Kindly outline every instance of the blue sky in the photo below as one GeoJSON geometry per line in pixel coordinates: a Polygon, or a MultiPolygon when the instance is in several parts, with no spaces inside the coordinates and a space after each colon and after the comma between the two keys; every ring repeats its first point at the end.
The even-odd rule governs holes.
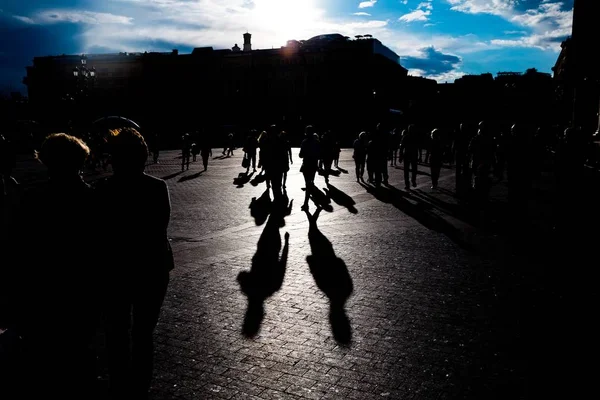
{"type": "Polygon", "coordinates": [[[550,73],[560,50],[560,43],[571,31],[573,0],[280,0],[0,0],[0,92],[27,90],[20,82],[34,56],[105,52],[168,51],[176,47],[182,53],[190,52],[192,48],[202,46],[229,48],[242,42],[242,32],[251,31],[253,48],[269,48],[283,46],[288,39],[307,39],[318,34],[339,33],[349,36],[371,34],[400,55],[402,65],[409,69],[409,74],[429,77],[441,82],[451,82],[464,74],[495,73],[502,71],[523,71],[530,67],[550,73]]]}

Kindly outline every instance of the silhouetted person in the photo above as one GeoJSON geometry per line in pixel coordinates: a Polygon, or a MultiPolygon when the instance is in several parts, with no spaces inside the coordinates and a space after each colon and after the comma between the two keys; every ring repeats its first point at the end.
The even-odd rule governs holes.
{"type": "Polygon", "coordinates": [[[527,232],[528,214],[528,204],[532,183],[532,160],[530,157],[532,151],[533,141],[533,136],[532,127],[520,124],[514,124],[511,129],[511,135],[506,148],[508,180],[508,198],[510,209],[511,224],[513,229],[513,233],[516,243],[524,245],[527,232]]]}
{"type": "Polygon", "coordinates": [[[353,293],[353,283],[344,261],[336,256],[332,244],[317,227],[317,220],[322,209],[318,207],[312,216],[307,210],[305,210],[309,223],[309,232],[308,234],[311,253],[307,258],[307,262],[317,285],[325,294],[329,298],[330,304],[330,311],[329,316],[332,332],[335,339],[342,344],[346,344],[350,343],[352,334],[350,323],[345,311],[345,304],[348,298],[353,293]]]}
{"type": "Polygon", "coordinates": [[[80,173],[90,152],[88,147],[81,139],[62,133],[47,136],[40,149],[38,159],[47,167],[48,179],[41,187],[27,194],[21,241],[21,257],[26,261],[22,271],[20,288],[24,309],[21,317],[23,335],[26,341],[30,369],[29,375],[36,381],[31,388],[34,393],[30,398],[50,397],[68,399],[90,398],[95,375],[94,355],[90,351],[94,329],[94,325],[97,321],[96,286],[97,266],[94,262],[92,245],[94,238],[84,234],[97,225],[94,219],[96,210],[91,187],[83,181],[80,173]]]}
{"type": "Polygon", "coordinates": [[[458,195],[461,196],[467,193],[470,186],[470,180],[471,182],[469,159],[468,149],[470,141],[476,135],[476,127],[468,123],[461,123],[454,142],[454,147],[456,162],[455,168],[456,190],[458,195]]]}
{"type": "Polygon", "coordinates": [[[333,150],[334,157],[333,161],[334,165],[335,168],[339,168],[339,159],[341,151],[340,142],[335,137],[334,139],[334,152],[333,150]]]}
{"type": "Polygon", "coordinates": [[[254,337],[259,331],[264,315],[264,301],[280,289],[285,275],[289,246],[289,233],[285,233],[285,243],[280,257],[279,253],[282,247],[279,229],[282,224],[283,216],[280,209],[276,209],[271,214],[257,245],[257,250],[252,259],[252,266],[250,271],[243,271],[239,273],[237,279],[242,290],[248,298],[248,304],[242,328],[243,335],[254,337]]]}
{"type": "Polygon", "coordinates": [[[430,168],[432,183],[432,189],[437,189],[441,168],[443,163],[444,151],[444,145],[440,130],[435,128],[431,133],[430,148],[430,168]]]}
{"type": "Polygon", "coordinates": [[[302,165],[300,169],[304,177],[305,183],[305,199],[301,210],[308,210],[308,203],[311,192],[315,191],[314,181],[317,170],[320,157],[320,144],[312,126],[313,125],[308,125],[305,129],[305,139],[301,142],[299,157],[302,158],[302,165]]]}
{"type": "Polygon", "coordinates": [[[287,174],[290,169],[290,164],[293,164],[293,160],[292,155],[291,146],[288,135],[286,131],[282,131],[279,135],[280,143],[282,147],[282,150],[285,155],[285,157],[282,156],[283,172],[283,177],[282,186],[285,191],[287,180],[287,174]]]}
{"type": "Polygon", "coordinates": [[[573,187],[580,187],[584,184],[585,146],[586,144],[580,129],[570,127],[565,129],[563,139],[558,147],[556,164],[557,176],[557,183],[559,227],[561,228],[562,232],[568,234],[576,224],[581,222],[580,218],[582,210],[578,204],[581,200],[567,189],[573,187]]]}
{"type": "Polygon", "coordinates": [[[227,152],[227,157],[233,156],[234,154],[233,152],[235,147],[234,138],[234,134],[232,133],[230,133],[227,138],[227,146],[226,144],[227,152]]]}
{"type": "Polygon", "coordinates": [[[146,399],[153,371],[153,334],[169,281],[169,273],[173,266],[173,259],[167,235],[167,229],[170,218],[170,203],[169,192],[165,181],[143,173],[148,154],[146,142],[135,129],[125,128],[113,132],[110,138],[114,175],[98,185],[101,203],[105,208],[103,222],[109,229],[107,235],[111,240],[106,252],[104,271],[106,277],[107,337],[111,394],[117,399],[146,399]]]}
{"type": "Polygon", "coordinates": [[[378,124],[374,133],[373,138],[370,144],[370,157],[374,156],[374,174],[375,186],[380,186],[382,183],[386,185],[388,184],[388,175],[387,162],[389,145],[388,138],[388,133],[383,128],[382,124],[378,124]]]}
{"type": "Polygon", "coordinates": [[[419,132],[416,125],[412,124],[408,126],[405,136],[404,134],[400,146],[400,153],[403,160],[404,172],[405,189],[409,191],[412,183],[412,187],[416,187],[416,180],[418,164],[420,140],[419,132]]]}
{"type": "Polygon", "coordinates": [[[192,144],[190,136],[187,132],[186,134],[183,135],[181,140],[182,158],[181,170],[184,171],[184,166],[188,171],[189,169],[190,160],[192,144]]]}
{"type": "Polygon", "coordinates": [[[246,173],[248,173],[251,164],[254,173],[256,170],[256,152],[258,147],[258,143],[257,134],[256,130],[251,130],[247,137],[244,145],[243,150],[250,161],[249,165],[248,165],[246,173]]]}
{"type": "Polygon", "coordinates": [[[367,154],[367,135],[364,131],[359,134],[357,139],[353,142],[353,158],[355,163],[355,167],[356,177],[357,182],[364,181],[364,173],[367,154]]]}
{"type": "Polygon", "coordinates": [[[469,152],[471,159],[471,168],[474,174],[473,187],[479,203],[481,205],[487,201],[491,184],[489,176],[495,159],[495,145],[491,128],[486,121],[480,121],[479,128],[477,135],[471,141],[469,145],[469,152]]]}
{"type": "Polygon", "coordinates": [[[331,169],[334,158],[335,152],[335,144],[334,140],[330,131],[325,131],[321,137],[320,144],[321,154],[320,154],[323,166],[323,175],[326,182],[329,182],[329,176],[331,172],[331,169]]]}
{"type": "Polygon", "coordinates": [[[394,129],[390,136],[389,148],[390,156],[390,166],[397,166],[397,162],[399,150],[401,139],[401,133],[399,129],[394,129]]]}
{"type": "Polygon", "coordinates": [[[205,132],[203,136],[200,140],[200,154],[202,158],[203,166],[205,171],[207,170],[208,162],[209,158],[212,157],[212,151],[210,139],[206,133],[205,132]]]}
{"type": "Polygon", "coordinates": [[[269,150],[268,154],[269,160],[267,167],[267,175],[273,191],[274,199],[277,200],[282,196],[283,175],[289,170],[289,163],[288,154],[291,154],[289,144],[283,136],[278,131],[276,125],[271,125],[269,128],[268,144],[269,150]]]}

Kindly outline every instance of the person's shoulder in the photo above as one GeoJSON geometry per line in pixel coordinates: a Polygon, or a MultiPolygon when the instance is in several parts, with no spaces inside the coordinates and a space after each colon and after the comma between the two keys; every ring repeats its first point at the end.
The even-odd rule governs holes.
{"type": "Polygon", "coordinates": [[[142,177],[143,182],[148,185],[150,186],[157,187],[166,187],[168,183],[164,180],[160,178],[144,173],[142,177]]]}

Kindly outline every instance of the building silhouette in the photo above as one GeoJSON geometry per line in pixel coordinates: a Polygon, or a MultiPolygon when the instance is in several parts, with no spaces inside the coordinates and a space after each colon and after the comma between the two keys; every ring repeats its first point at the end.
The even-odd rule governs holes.
{"type": "Polygon", "coordinates": [[[352,127],[352,132],[374,122],[391,109],[408,108],[407,70],[400,65],[398,55],[370,35],[354,40],[339,34],[320,35],[307,40],[289,40],[285,46],[275,49],[252,49],[251,33],[244,33],[243,50],[237,44],[230,49],[196,48],[189,54],[181,54],[176,50],[166,53],[153,52],[108,54],[86,54],[87,64],[96,71],[93,83],[87,86],[85,100],[70,97],[76,86],[72,71],[80,62],[82,56],[64,55],[34,58],[32,66],[27,67],[27,75],[24,81],[28,88],[30,102],[40,119],[49,121],[55,118],[54,111],[59,103],[80,102],[79,106],[65,108],[72,111],[77,108],[77,116],[67,116],[84,122],[105,115],[124,115],[157,130],[216,129],[223,126],[244,128],[275,123],[291,128],[309,123],[339,127],[352,127]]]}
{"type": "Polygon", "coordinates": [[[561,104],[566,112],[565,119],[575,126],[580,126],[587,132],[599,131],[600,125],[600,71],[596,59],[597,55],[600,50],[600,40],[595,23],[600,12],[600,1],[574,0],[572,35],[561,43],[561,52],[553,69],[561,104]]]}

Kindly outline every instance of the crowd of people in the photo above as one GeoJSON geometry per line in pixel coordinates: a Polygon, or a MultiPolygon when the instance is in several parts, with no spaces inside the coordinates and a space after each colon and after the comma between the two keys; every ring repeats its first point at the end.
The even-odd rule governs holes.
{"type": "MultiPolygon", "coordinates": [[[[142,399],[147,396],[152,374],[152,336],[174,264],[167,233],[170,216],[170,199],[166,182],[144,173],[150,153],[143,136],[132,127],[112,130],[102,151],[108,153],[114,174],[91,185],[82,180],[81,172],[90,158],[90,147],[80,138],[61,133],[48,135],[37,153],[37,159],[47,167],[48,178],[44,185],[24,194],[11,174],[15,160],[9,141],[0,136],[0,154],[2,207],[1,240],[12,266],[3,263],[0,292],[0,328],[16,330],[25,343],[26,360],[33,360],[21,366],[32,376],[40,377],[40,383],[24,390],[33,396],[54,393],[63,398],[93,398],[82,393],[92,390],[95,376],[92,342],[99,323],[106,333],[111,392],[119,399],[142,399]]],[[[437,189],[442,165],[454,166],[456,191],[458,197],[477,200],[475,204],[485,203],[493,180],[508,179],[509,201],[516,218],[525,217],[527,200],[535,177],[551,153],[558,188],[564,188],[581,178],[590,141],[580,130],[569,128],[554,134],[532,124],[516,123],[508,129],[499,129],[485,120],[475,124],[463,123],[451,130],[444,128],[425,129],[417,124],[394,128],[380,123],[371,131],[361,131],[352,143],[356,182],[377,187],[389,185],[388,167],[403,167],[405,189],[408,193],[416,186],[417,168],[423,162],[429,165],[432,189],[437,189]]],[[[247,174],[259,171],[276,200],[285,196],[288,172],[294,162],[289,135],[274,124],[263,131],[250,130],[243,142],[242,166],[247,174]]],[[[305,197],[302,210],[308,210],[311,197],[316,193],[315,176],[320,172],[327,183],[334,168],[339,167],[340,144],[329,130],[319,134],[311,124],[305,128],[298,156],[301,160],[300,170],[305,180],[305,197]]],[[[200,153],[205,171],[212,151],[208,137],[198,142],[187,134],[182,137],[182,172],[200,153]]],[[[223,152],[224,157],[232,156],[236,145],[231,135],[223,152]]]]}

